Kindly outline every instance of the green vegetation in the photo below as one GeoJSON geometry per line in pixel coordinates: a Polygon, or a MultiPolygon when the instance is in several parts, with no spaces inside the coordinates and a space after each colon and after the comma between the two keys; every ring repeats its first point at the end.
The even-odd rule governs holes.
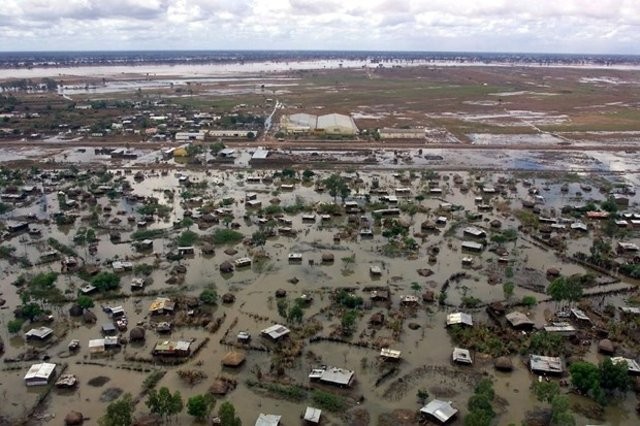
{"type": "Polygon", "coordinates": [[[94,305],[92,298],[86,295],[79,295],[76,300],[76,304],[81,307],[81,308],[86,309],[93,307],[94,305]]]}
{"type": "Polygon", "coordinates": [[[186,247],[191,246],[197,242],[199,238],[198,234],[194,232],[189,230],[186,230],[182,232],[177,241],[178,246],[182,247],[186,247]]]}
{"type": "Polygon", "coordinates": [[[361,306],[364,302],[363,297],[353,295],[342,288],[336,295],[336,301],[341,305],[347,308],[352,309],[361,306]]]}
{"type": "Polygon", "coordinates": [[[148,276],[152,273],[154,268],[152,265],[144,263],[139,263],[141,264],[136,264],[133,269],[134,274],[137,275],[148,276]]]}
{"type": "Polygon", "coordinates": [[[568,399],[565,395],[560,395],[560,387],[556,382],[550,381],[551,382],[542,381],[540,382],[535,382],[532,386],[532,390],[538,401],[545,402],[551,405],[551,417],[550,426],[575,426],[576,424],[575,420],[571,412],[568,399]]]}
{"type": "Polygon", "coordinates": [[[293,401],[299,402],[304,401],[307,397],[307,391],[303,387],[296,385],[281,385],[283,384],[247,380],[246,385],[251,388],[257,387],[277,396],[293,401]]]}
{"type": "Polygon", "coordinates": [[[216,244],[232,244],[240,242],[244,238],[243,234],[237,231],[231,229],[225,228],[217,228],[213,233],[212,237],[212,241],[216,244]]]}
{"type": "Polygon", "coordinates": [[[156,391],[155,389],[151,389],[148,393],[147,399],[145,403],[152,413],[160,415],[162,418],[166,419],[167,417],[175,415],[181,412],[183,408],[183,403],[181,395],[179,391],[176,391],[172,394],[165,386],[156,391]]]}
{"type": "Polygon", "coordinates": [[[138,208],[138,213],[142,215],[152,215],[156,214],[160,217],[168,217],[172,210],[171,206],[162,205],[156,201],[144,205],[138,208]]]}
{"type": "Polygon", "coordinates": [[[319,408],[324,409],[328,411],[335,412],[340,412],[346,408],[346,403],[343,397],[325,391],[319,390],[314,390],[312,393],[312,399],[314,404],[319,408]]]}
{"type": "Polygon", "coordinates": [[[551,296],[554,301],[559,302],[568,302],[571,304],[579,301],[583,293],[582,285],[580,277],[573,276],[571,277],[559,277],[550,283],[547,289],[547,293],[551,296]]]}
{"type": "Polygon", "coordinates": [[[165,235],[165,230],[161,229],[141,229],[134,231],[131,235],[131,239],[135,241],[140,241],[148,239],[154,239],[159,238],[165,235]]]}
{"type": "Polygon", "coordinates": [[[110,403],[107,407],[104,416],[100,418],[98,422],[100,426],[130,426],[133,422],[134,403],[131,394],[126,393],[119,399],[110,403]]]}
{"type": "Polygon", "coordinates": [[[545,331],[538,331],[530,335],[528,345],[528,352],[538,354],[552,356],[559,356],[564,353],[565,341],[564,337],[560,335],[552,333],[548,333],[545,331]]]}
{"type": "Polygon", "coordinates": [[[522,304],[528,307],[532,307],[536,305],[537,303],[537,299],[533,296],[524,296],[521,301],[522,304]]]}
{"type": "Polygon", "coordinates": [[[220,406],[218,411],[218,415],[220,419],[223,426],[241,426],[242,424],[240,418],[236,416],[235,411],[235,407],[228,401],[224,401],[220,406]]]}
{"type": "Polygon", "coordinates": [[[203,303],[209,305],[214,305],[216,304],[218,299],[218,295],[216,291],[212,289],[205,289],[200,293],[199,298],[199,300],[203,303]]]}
{"type": "Polygon", "coordinates": [[[506,281],[503,285],[503,293],[506,300],[510,299],[513,295],[515,289],[515,285],[514,283],[510,281],[506,281]]]}
{"type": "Polygon", "coordinates": [[[17,319],[10,320],[7,324],[8,329],[9,333],[14,334],[20,332],[24,323],[24,320],[20,318],[15,318],[17,319]]]}
{"type": "Polygon", "coordinates": [[[102,271],[92,278],[91,283],[94,286],[101,292],[105,292],[118,289],[120,284],[120,277],[113,273],[102,271]]]}
{"type": "Polygon", "coordinates": [[[341,325],[343,334],[348,336],[352,334],[354,330],[354,327],[358,318],[358,313],[354,310],[348,310],[343,313],[341,320],[341,325]]]}
{"type": "Polygon", "coordinates": [[[52,237],[47,240],[47,241],[50,246],[57,251],[58,251],[64,254],[64,255],[77,257],[78,256],[77,252],[70,247],[67,246],[61,243],[57,240],[52,237]]]}
{"type": "Polygon", "coordinates": [[[186,405],[187,409],[187,413],[196,419],[197,421],[202,422],[206,417],[212,408],[215,401],[209,394],[204,395],[196,395],[189,398],[186,405]]]}
{"type": "Polygon", "coordinates": [[[345,179],[338,174],[332,174],[330,177],[326,178],[323,182],[331,196],[334,197],[334,202],[339,195],[343,201],[349,195],[351,191],[349,188],[345,179]]]}
{"type": "Polygon", "coordinates": [[[598,365],[587,362],[577,362],[572,364],[569,369],[570,372],[572,385],[581,393],[587,395],[602,405],[606,405],[608,401],[608,397],[617,391],[626,392],[630,386],[631,382],[628,373],[628,367],[625,362],[617,363],[613,363],[610,358],[607,358],[598,365]]]}
{"type": "Polygon", "coordinates": [[[478,384],[468,402],[468,413],[464,420],[464,426],[490,426],[495,418],[495,411],[493,410],[492,403],[495,396],[492,383],[490,379],[483,379],[478,384]]]}

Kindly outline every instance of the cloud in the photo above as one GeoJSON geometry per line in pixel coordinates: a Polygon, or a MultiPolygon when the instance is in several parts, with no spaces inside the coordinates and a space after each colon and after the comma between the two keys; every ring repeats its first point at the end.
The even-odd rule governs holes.
{"type": "Polygon", "coordinates": [[[636,0],[548,0],[526,1],[499,0],[326,0],[3,0],[0,10],[0,37],[6,50],[83,48],[92,49],[138,48],[143,49],[264,49],[319,49],[468,50],[588,52],[596,50],[608,52],[636,53],[635,45],[640,41],[640,2],[636,0]]]}

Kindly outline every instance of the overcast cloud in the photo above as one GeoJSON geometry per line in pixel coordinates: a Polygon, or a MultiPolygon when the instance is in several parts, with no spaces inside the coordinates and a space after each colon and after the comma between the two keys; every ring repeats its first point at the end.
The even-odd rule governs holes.
{"type": "Polygon", "coordinates": [[[279,49],[479,51],[586,53],[640,53],[640,0],[3,0],[0,9],[0,50],[112,50],[145,49],[279,49]]]}

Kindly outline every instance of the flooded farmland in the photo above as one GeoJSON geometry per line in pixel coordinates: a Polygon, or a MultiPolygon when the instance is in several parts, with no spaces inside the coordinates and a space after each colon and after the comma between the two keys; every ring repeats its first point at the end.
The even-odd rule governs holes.
{"type": "MultiPolygon", "coordinates": [[[[252,424],[260,412],[280,415],[284,424],[298,424],[306,406],[323,403],[317,392],[332,395],[336,403],[322,406],[323,424],[414,424],[428,420],[419,418],[418,390],[426,390],[431,398],[446,399],[464,414],[475,385],[484,377],[492,378],[499,401],[495,408],[500,424],[521,423],[536,406],[544,408],[529,389],[539,379],[528,367],[532,336],[553,322],[564,321],[546,289],[555,276],[586,276],[580,307],[596,325],[575,324],[579,338],[565,337],[561,347],[547,353],[599,362],[597,329],[608,327],[622,312],[605,313],[605,306],[622,307],[635,295],[635,281],[607,268],[587,266],[578,253],[591,253],[594,239],[602,238],[611,245],[608,256],[619,263],[632,262],[634,256],[614,251],[618,243],[640,244],[632,213],[639,200],[631,183],[616,175],[485,171],[472,172],[410,169],[390,171],[373,167],[339,172],[284,169],[235,169],[200,171],[175,168],[152,170],[152,164],[145,168],[98,167],[70,172],[56,168],[3,170],[6,186],[35,187],[3,213],[1,337],[4,343],[1,390],[7,402],[0,413],[10,423],[28,415],[33,424],[59,424],[70,410],[80,411],[94,425],[110,402],[126,392],[144,399],[145,379],[164,373],[153,386],[179,390],[184,398],[210,392],[221,383],[243,423],[252,424]],[[31,364],[43,361],[57,364],[57,373],[74,374],[79,384],[72,390],[46,386],[25,387],[24,377],[31,364]],[[625,230],[607,229],[609,221],[585,216],[615,194],[625,194],[627,204],[615,211],[629,214],[625,230]],[[345,389],[308,380],[310,371],[324,365],[354,371],[355,381],[345,389]],[[500,336],[490,348],[463,331],[445,327],[450,313],[470,313],[475,328],[500,336]],[[87,292],[94,317],[70,312],[88,283],[100,288],[100,274],[118,277],[116,287],[87,292]],[[514,333],[495,312],[496,302],[507,311],[523,312],[533,323],[532,330],[514,333]],[[26,321],[12,334],[6,325],[15,319],[14,309],[36,301],[46,313],[26,321]],[[182,341],[190,343],[189,355],[157,356],[157,343],[182,341]],[[474,365],[458,365],[450,361],[454,346],[470,347],[474,365]],[[260,334],[276,323],[288,328],[289,337],[274,342],[260,334]],[[90,345],[115,324],[115,344],[96,349],[90,345]],[[57,274],[46,294],[34,290],[35,276],[57,274]],[[240,351],[247,359],[238,368],[221,365],[229,351],[240,351]],[[54,330],[44,341],[24,338],[28,330],[42,326],[54,330]],[[494,358],[501,355],[512,359],[513,372],[495,371],[494,358]],[[175,301],[175,308],[151,312],[159,297],[175,301]],[[384,348],[400,351],[400,359],[384,361],[379,352],[384,348]],[[144,329],[144,340],[133,339],[133,328],[144,329]],[[214,302],[202,295],[213,290],[218,297],[214,302]],[[236,338],[241,331],[251,335],[249,342],[236,338]],[[80,342],[77,351],[67,348],[72,340],[80,342]],[[132,289],[138,278],[143,289],[132,289]],[[285,390],[296,387],[295,397],[285,390]]],[[[568,394],[580,425],[601,420],[611,425],[636,424],[636,396],[628,392],[617,396],[603,411],[586,398],[568,394]]],[[[635,343],[626,341],[624,332],[610,333],[620,355],[632,355],[635,343]]],[[[177,424],[192,424],[185,411],[174,418],[177,424]]],[[[142,401],[135,406],[137,417],[149,412],[142,401]]]]}

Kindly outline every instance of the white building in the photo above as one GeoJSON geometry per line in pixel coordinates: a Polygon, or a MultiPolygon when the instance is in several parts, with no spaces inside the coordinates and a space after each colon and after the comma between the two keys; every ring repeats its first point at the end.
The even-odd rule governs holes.
{"type": "Polygon", "coordinates": [[[36,386],[47,385],[49,381],[54,374],[56,366],[56,364],[50,363],[42,363],[38,364],[35,364],[31,366],[24,378],[26,386],[36,386]]]}

